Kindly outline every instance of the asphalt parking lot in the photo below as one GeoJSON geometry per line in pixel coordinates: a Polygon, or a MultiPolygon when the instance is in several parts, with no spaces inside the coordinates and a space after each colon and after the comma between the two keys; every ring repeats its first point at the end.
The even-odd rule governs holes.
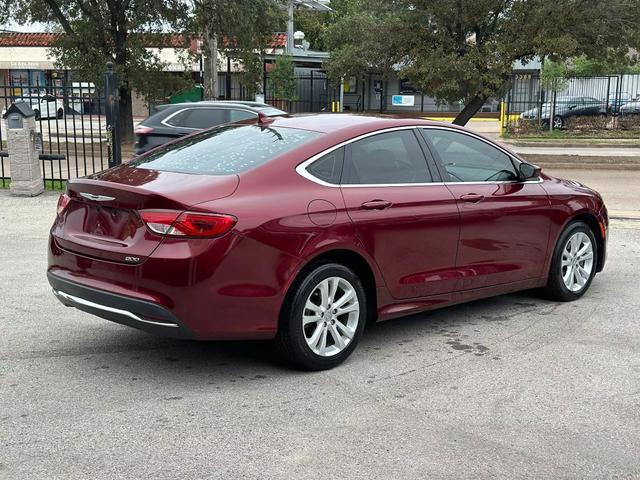
{"type": "Polygon", "coordinates": [[[564,305],[543,300],[528,292],[499,297],[388,322],[370,328],[355,354],[341,367],[322,373],[300,373],[281,366],[268,343],[198,343],[158,338],[63,307],[52,296],[45,277],[47,231],[55,213],[56,194],[30,199],[12,198],[3,190],[0,195],[0,479],[91,478],[287,479],[346,478],[352,479],[525,478],[640,478],[640,220],[612,221],[608,266],[582,300],[564,305]]]}

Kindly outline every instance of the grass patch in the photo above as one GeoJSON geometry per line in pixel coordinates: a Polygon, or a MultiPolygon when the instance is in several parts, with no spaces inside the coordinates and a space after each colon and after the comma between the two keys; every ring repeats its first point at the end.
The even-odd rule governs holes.
{"type": "MultiPolygon", "coordinates": [[[[66,190],[66,180],[44,180],[44,186],[46,191],[59,191],[61,192],[66,190]]],[[[0,180],[0,189],[10,189],[11,179],[6,179],[4,180],[0,180]]]]}
{"type": "Polygon", "coordinates": [[[44,184],[45,188],[45,190],[58,191],[65,191],[66,189],[66,180],[45,180],[44,184]]]}
{"type": "Polygon", "coordinates": [[[629,131],[616,131],[616,130],[587,134],[576,133],[564,130],[555,130],[550,132],[542,132],[535,134],[526,134],[504,133],[503,138],[508,139],[545,142],[551,140],[568,140],[589,143],[595,143],[610,140],[628,140],[624,143],[636,143],[640,144],[640,140],[637,132],[629,131]]]}

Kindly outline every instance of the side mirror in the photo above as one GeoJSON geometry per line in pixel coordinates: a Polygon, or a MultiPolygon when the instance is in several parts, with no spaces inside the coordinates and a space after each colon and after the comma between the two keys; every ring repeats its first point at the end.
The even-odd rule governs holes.
{"type": "Polygon", "coordinates": [[[541,167],[532,164],[526,163],[521,163],[519,166],[519,170],[520,176],[522,180],[526,180],[535,179],[539,177],[541,173],[541,167]]]}
{"type": "Polygon", "coordinates": [[[570,104],[568,108],[571,110],[576,108],[577,106],[576,104],[572,104],[571,106],[570,104]]]}

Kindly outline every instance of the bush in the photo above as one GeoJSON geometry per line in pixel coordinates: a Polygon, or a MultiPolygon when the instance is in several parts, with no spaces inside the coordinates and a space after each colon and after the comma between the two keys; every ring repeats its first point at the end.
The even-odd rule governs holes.
{"type": "Polygon", "coordinates": [[[598,116],[580,116],[566,118],[564,128],[549,131],[548,122],[541,126],[535,121],[526,121],[520,120],[509,123],[507,130],[509,135],[516,137],[545,137],[568,138],[587,137],[596,138],[640,138],[640,115],[608,116],[602,115],[598,116]]]}
{"type": "Polygon", "coordinates": [[[570,117],[565,120],[565,129],[570,132],[581,135],[590,134],[606,130],[612,126],[611,118],[604,115],[600,115],[596,116],[582,116],[570,117]]]}
{"type": "Polygon", "coordinates": [[[516,136],[535,136],[539,135],[545,131],[545,128],[536,121],[520,120],[517,121],[508,125],[508,129],[510,133],[516,136]]]}
{"type": "Polygon", "coordinates": [[[627,115],[621,116],[617,118],[617,125],[620,130],[629,131],[635,131],[640,133],[640,114],[634,115],[627,115]]]}

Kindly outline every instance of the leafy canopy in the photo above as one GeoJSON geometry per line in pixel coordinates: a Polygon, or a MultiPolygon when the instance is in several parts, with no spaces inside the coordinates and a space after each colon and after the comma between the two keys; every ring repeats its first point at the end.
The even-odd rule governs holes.
{"type": "Polygon", "coordinates": [[[218,50],[223,51],[228,57],[242,65],[241,78],[241,83],[253,93],[262,76],[262,64],[261,53],[273,43],[273,34],[284,29],[285,21],[284,0],[190,0],[190,4],[194,13],[190,20],[188,28],[190,35],[196,38],[202,38],[205,43],[215,36],[217,40],[218,50]]]}
{"type": "Polygon", "coordinates": [[[367,71],[376,71],[387,77],[394,73],[411,81],[417,88],[441,101],[452,102],[463,101],[465,106],[455,123],[465,123],[489,98],[499,96],[507,88],[514,62],[540,58],[563,59],[584,55],[588,58],[599,58],[612,52],[625,52],[638,41],[638,25],[640,21],[640,0],[617,0],[609,2],[587,0],[351,0],[350,11],[328,27],[325,37],[332,56],[328,68],[333,77],[360,75],[367,71]]]}
{"type": "Polygon", "coordinates": [[[121,81],[127,90],[135,89],[148,97],[157,98],[184,86],[186,80],[178,76],[162,73],[166,65],[156,51],[148,50],[146,46],[171,47],[166,34],[168,27],[180,28],[188,14],[186,5],[180,0],[8,0],[6,9],[0,15],[0,20],[26,24],[36,22],[48,24],[52,31],[64,33],[52,48],[53,55],[61,66],[76,71],[81,79],[101,84],[107,61],[112,61],[121,81]]]}

